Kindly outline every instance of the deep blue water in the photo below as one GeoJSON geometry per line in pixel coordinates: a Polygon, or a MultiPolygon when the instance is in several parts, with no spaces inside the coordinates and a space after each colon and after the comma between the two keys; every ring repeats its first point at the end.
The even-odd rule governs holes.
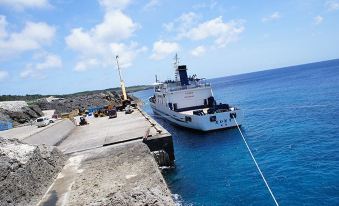
{"type": "MultiPolygon", "coordinates": [[[[220,78],[210,80],[216,99],[240,107],[245,112],[245,119],[242,129],[255,157],[280,205],[339,205],[339,60],[329,61],[240,75],[220,78]]],[[[158,116],[154,115],[147,103],[147,98],[152,95],[152,90],[145,90],[134,94],[145,101],[144,109],[173,135],[176,159],[176,169],[163,172],[166,180],[179,205],[275,205],[256,168],[237,129],[231,129],[206,133],[195,132],[175,126],[158,116]]]]}

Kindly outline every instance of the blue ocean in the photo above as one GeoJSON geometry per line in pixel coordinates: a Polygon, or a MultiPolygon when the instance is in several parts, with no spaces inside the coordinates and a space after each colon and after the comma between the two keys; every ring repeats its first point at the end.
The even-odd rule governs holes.
{"type": "MultiPolygon", "coordinates": [[[[327,61],[245,74],[218,78],[208,80],[212,85],[215,98],[219,101],[235,105],[244,111],[245,119],[241,128],[253,153],[277,200],[280,205],[339,205],[339,60],[327,61]]],[[[152,89],[133,93],[144,101],[144,110],[152,116],[173,135],[177,168],[163,171],[167,183],[173,194],[177,205],[275,205],[247,149],[237,128],[206,133],[197,132],[176,126],[154,114],[147,102],[148,97],[152,96],[152,89]]]]}

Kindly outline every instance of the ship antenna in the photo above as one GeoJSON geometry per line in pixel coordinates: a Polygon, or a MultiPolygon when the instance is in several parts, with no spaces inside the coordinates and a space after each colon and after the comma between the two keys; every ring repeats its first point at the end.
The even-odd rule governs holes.
{"type": "Polygon", "coordinates": [[[178,73],[179,59],[177,53],[176,53],[174,58],[175,62],[174,62],[175,76],[175,80],[177,83],[178,79],[178,73]]]}

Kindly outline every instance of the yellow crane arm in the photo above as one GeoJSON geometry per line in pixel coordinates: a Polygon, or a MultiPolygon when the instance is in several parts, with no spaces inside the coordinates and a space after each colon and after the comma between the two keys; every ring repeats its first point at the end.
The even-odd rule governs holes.
{"type": "Polygon", "coordinates": [[[127,100],[127,97],[126,90],[124,82],[122,78],[119,64],[118,60],[119,56],[117,54],[116,58],[117,64],[119,75],[121,88],[123,96],[123,100],[127,100]]]}

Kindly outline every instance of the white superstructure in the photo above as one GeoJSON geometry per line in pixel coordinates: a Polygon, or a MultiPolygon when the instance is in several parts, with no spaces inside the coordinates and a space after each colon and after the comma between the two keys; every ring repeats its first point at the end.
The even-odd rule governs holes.
{"type": "Polygon", "coordinates": [[[210,84],[196,78],[195,75],[188,77],[186,65],[179,65],[175,63],[176,71],[176,77],[174,81],[156,82],[154,88],[154,96],[149,98],[150,104],[154,112],[160,115],[166,119],[178,125],[189,128],[203,131],[207,131],[227,128],[236,126],[234,119],[235,117],[238,124],[241,125],[243,118],[243,113],[237,108],[227,104],[217,103],[214,98],[210,84]]]}

